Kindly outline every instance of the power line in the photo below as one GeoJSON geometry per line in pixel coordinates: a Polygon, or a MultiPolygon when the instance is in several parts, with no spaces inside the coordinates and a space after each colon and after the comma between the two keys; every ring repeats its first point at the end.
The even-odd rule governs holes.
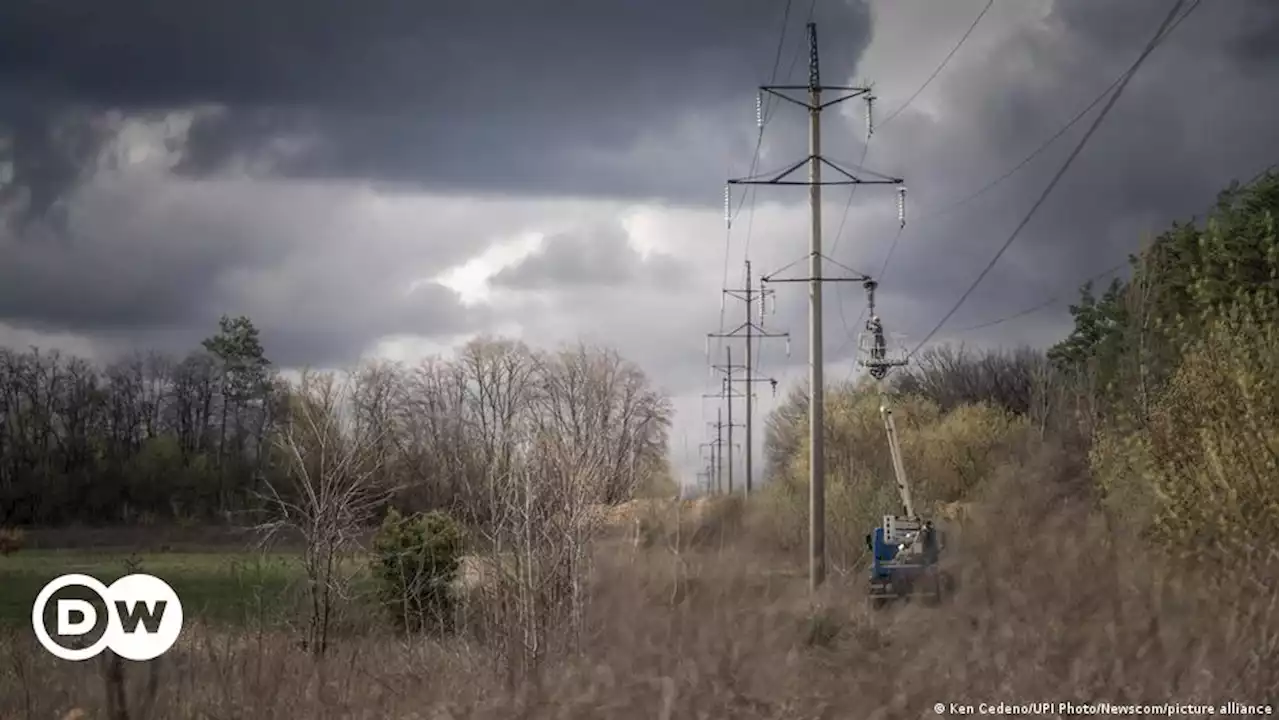
{"type": "MultiPolygon", "coordinates": [[[[851,186],[843,211],[841,219],[831,251],[831,256],[834,257],[840,243],[850,208],[858,186],[856,184],[851,186]]],[[[840,286],[837,284],[836,305],[841,323],[846,335],[846,341],[836,353],[842,352],[848,343],[848,338],[853,336],[844,313],[843,300],[840,286]]],[[[858,163],[859,168],[865,163],[870,144],[870,134],[863,146],[862,153],[858,163]]]]}
{"type": "MultiPolygon", "coordinates": [[[[749,193],[744,193],[735,211],[726,216],[726,228],[722,291],[728,288],[732,225],[750,194],[752,199],[751,210],[749,211],[747,231],[744,241],[744,255],[748,254],[754,217],[754,186],[749,193]]],[[[754,175],[758,167],[761,153],[765,128],[770,118],[773,97],[765,96],[762,101],[761,113],[756,142],[750,167],[749,175],[754,175]]],[[[775,82],[780,65],[792,8],[793,0],[787,0],[784,10],[774,61],[770,76],[770,85],[775,82]]],[[[722,301],[719,320],[719,330],[724,330],[726,308],[722,301]]],[[[811,4],[810,12],[811,16],[814,8],[811,4]]]]}
{"type": "MultiPolygon", "coordinates": [[[[1055,304],[1060,301],[1064,293],[1059,293],[1013,314],[952,331],[958,333],[970,332],[995,326],[1030,315],[1055,304]]],[[[1088,277],[1077,283],[1077,287],[1113,274],[1123,269],[1129,264],[1128,260],[1088,277]]]]}
{"type": "MultiPolygon", "coordinates": [[[[762,97],[761,117],[753,157],[750,167],[749,175],[753,175],[758,167],[762,147],[764,131],[770,117],[774,101],[773,97],[766,95],[762,97]]],[[[785,45],[785,41],[793,0],[788,0],[784,8],[782,23],[770,77],[770,84],[776,82],[778,72],[780,68],[782,52],[785,45]]],[[[730,224],[736,220],[748,198],[749,193],[744,193],[737,206],[730,218],[730,224]]],[[[724,284],[727,286],[727,270],[724,284]]],[[[754,208],[754,194],[751,202],[754,208]]]]}
{"type": "MultiPolygon", "coordinates": [[[[1059,293],[1015,313],[992,320],[951,331],[956,334],[971,332],[992,327],[1028,316],[1047,308],[1061,301],[1064,293],[1059,293]]],[[[1123,269],[1130,263],[1127,261],[1120,263],[1076,283],[1077,287],[1103,278],[1113,274],[1123,269]]],[[[1269,172],[1275,169],[1276,164],[1272,163],[1243,184],[1247,186],[1256,182],[1269,172]]],[[[855,362],[846,378],[846,382],[852,378],[858,366],[855,362]]],[[[858,321],[859,326],[866,313],[865,306],[858,321]]],[[[878,277],[883,277],[884,272],[883,266],[878,277]]],[[[853,337],[851,334],[845,345],[852,341],[853,337]]],[[[890,258],[886,257],[885,266],[890,258]]],[[[902,234],[900,230],[898,237],[902,234]]]]}
{"type": "Polygon", "coordinates": [[[993,5],[994,0],[989,0],[956,44],[928,78],[904,103],[891,113],[880,123],[882,127],[890,122],[916,99],[940,73],[946,66],[952,58],[969,37],[993,5]]]}
{"type": "Polygon", "coordinates": [[[1125,76],[1123,73],[1100,94],[1054,134],[1012,168],[968,196],[944,206],[940,209],[929,212],[925,217],[933,217],[951,212],[975,200],[1016,173],[1027,165],[1057,140],[1101,102],[1118,86],[1125,76]]]}
{"type": "Polygon", "coordinates": [[[911,352],[908,357],[913,356],[938,332],[970,296],[1034,216],[1104,120],[1142,64],[1167,35],[1165,29],[1171,30],[1199,6],[1201,0],[1195,0],[1191,7],[1179,18],[1178,13],[1187,0],[1176,0],[1174,5],[1143,52],[1133,64],[1102,110],[1023,219],[969,287],[937,324],[911,352]]]}
{"type": "Polygon", "coordinates": [[[900,226],[891,243],[881,267],[877,279],[882,281],[890,264],[891,260],[905,229],[905,225],[900,226]]]}
{"type": "MultiPolygon", "coordinates": [[[[832,246],[831,253],[833,257],[840,244],[847,219],[858,185],[855,184],[850,187],[850,191],[842,213],[840,224],[838,226],[835,238],[832,246]]],[[[870,144],[870,135],[869,135],[864,143],[862,152],[856,167],[860,170],[862,165],[866,162],[870,144]]]]}
{"type": "MultiPolygon", "coordinates": [[[[762,324],[755,323],[758,303],[759,315],[763,318],[765,305],[774,293],[761,284],[759,290],[753,285],[750,261],[745,261],[744,287],[740,289],[725,289],[724,296],[743,302],[745,312],[744,321],[732,331],[707,334],[708,338],[743,339],[746,349],[745,365],[734,365],[729,354],[731,348],[726,347],[726,364],[711,366],[724,372],[726,385],[730,389],[736,382],[745,384],[745,391],[738,396],[744,397],[746,413],[744,424],[746,431],[745,447],[746,493],[751,494],[754,475],[753,467],[754,445],[753,436],[754,424],[753,417],[754,383],[768,382],[776,389],[777,380],[759,375],[753,367],[753,336],[761,340],[765,338],[784,338],[790,346],[789,332],[776,333],[767,331],[762,324]],[[734,377],[737,371],[742,371],[743,377],[734,377]]],[[[726,396],[726,403],[732,404],[730,391],[726,396]]],[[[730,409],[730,422],[732,422],[732,409],[730,409]]]]}
{"type": "MultiPolygon", "coordinates": [[[[978,198],[1019,171],[1065,134],[1071,128],[1107,97],[1133,71],[1132,67],[1122,73],[1084,108],[1049,138],[1012,168],[1000,176],[989,182],[976,192],[960,200],[947,205],[940,209],[927,212],[921,216],[921,220],[933,218],[950,212],[978,198]]],[[[883,282],[895,250],[902,236],[901,227],[891,244],[877,279],[883,282]]],[[[1195,7],[1194,5],[1176,21],[1162,32],[1158,42],[1163,42],[1166,36],[1171,33],[1195,7]]]]}
{"type": "MultiPolygon", "coordinates": [[[[744,193],[735,211],[726,215],[726,227],[721,309],[719,320],[719,332],[724,333],[726,309],[722,294],[727,291],[729,284],[729,275],[732,225],[750,196],[751,207],[748,212],[746,233],[744,239],[744,260],[748,259],[754,221],[755,199],[755,186],[748,193],[744,193]]],[[[758,168],[762,150],[764,133],[767,125],[772,116],[774,97],[766,95],[761,99],[759,124],[749,174],[754,175],[758,168]]],[[[770,74],[770,85],[776,82],[784,48],[793,4],[793,0],[786,0],[772,68],[770,74]]],[[[810,20],[814,11],[816,0],[812,0],[809,10],[810,20]]],[[[763,349],[762,341],[758,341],[757,359],[763,349]]],[[[717,350],[724,345],[722,338],[717,344],[717,350]]],[[[726,194],[726,205],[730,201],[726,194]]],[[[703,411],[705,422],[705,405],[703,411]]]]}
{"type": "MultiPolygon", "coordinates": [[[[1027,316],[1046,308],[1060,301],[1063,293],[1049,297],[1036,304],[1010,315],[952,331],[956,333],[970,332],[991,327],[1027,316]]],[[[1131,263],[1127,260],[1088,277],[1076,283],[1077,288],[1111,275],[1123,269],[1131,263]]],[[[1275,167],[1273,163],[1242,184],[1248,186],[1254,184],[1275,167]]]]}
{"type": "MultiPolygon", "coordinates": [[[[788,0],[784,10],[783,22],[775,55],[774,65],[771,74],[770,85],[776,82],[782,54],[785,44],[786,32],[793,0],[788,0]]],[[[743,196],[744,203],[750,195],[750,207],[748,211],[747,229],[744,241],[744,261],[748,260],[754,222],[754,213],[757,188],[753,186],[743,196]]],[[[806,43],[800,42],[787,70],[787,78],[793,74],[797,61],[806,43]]],[[[767,124],[775,97],[766,94],[763,123],[767,124]]],[[[763,364],[763,341],[757,341],[757,365],[763,364]]],[[[817,0],[811,0],[808,10],[806,22],[812,22],[817,0]]],[[[756,152],[757,159],[761,150],[763,135],[762,127],[758,137],[756,152]]],[[[726,254],[726,274],[723,286],[727,287],[727,251],[726,254]]],[[[751,170],[755,170],[754,162],[751,170]]]]}
{"type": "MultiPolygon", "coordinates": [[[[908,99],[878,124],[881,128],[893,119],[914,101],[941,72],[970,36],[993,5],[994,0],[989,0],[952,49],[920,87],[916,89],[908,99]]],[[[856,184],[851,189],[842,213],[841,219],[832,248],[833,256],[842,239],[844,227],[857,189],[856,184]]],[[[892,241],[880,273],[876,277],[881,280],[901,237],[904,226],[900,226],[892,241]]],[[[847,323],[843,310],[843,302],[838,302],[839,315],[846,334],[846,340],[837,354],[847,347],[854,336],[847,323]]],[[[858,164],[860,166],[865,162],[870,143],[870,128],[871,118],[867,117],[869,133],[858,164]]],[[[857,325],[861,324],[866,314],[865,306],[858,317],[857,325]]]]}
{"type": "MultiPolygon", "coordinates": [[[[770,75],[770,83],[775,82],[780,65],[786,37],[786,32],[792,6],[792,0],[788,0],[785,7],[772,69],[770,75]]],[[[762,150],[762,144],[765,126],[772,107],[773,97],[765,96],[760,127],[754,152],[751,172],[754,173],[762,150]]],[[[755,200],[755,189],[753,185],[750,192],[751,206],[748,212],[747,230],[744,240],[744,261],[748,259],[754,218],[755,200]]],[[[726,265],[725,285],[727,288],[727,263],[726,265]]],[[[747,199],[748,194],[744,193],[743,202],[747,199]]]]}
{"type": "MultiPolygon", "coordinates": [[[[942,208],[925,213],[922,218],[930,218],[949,213],[975,200],[1006,180],[1026,166],[1060,138],[1108,97],[1125,79],[1132,71],[1131,67],[1120,74],[1088,104],[1051,136],[1044,141],[1034,150],[1009,170],[989,182],[972,194],[943,206],[942,208]]],[[[1163,42],[1165,36],[1173,32],[1183,19],[1195,9],[1195,4],[1175,22],[1162,32],[1159,42],[1163,42]]]]}

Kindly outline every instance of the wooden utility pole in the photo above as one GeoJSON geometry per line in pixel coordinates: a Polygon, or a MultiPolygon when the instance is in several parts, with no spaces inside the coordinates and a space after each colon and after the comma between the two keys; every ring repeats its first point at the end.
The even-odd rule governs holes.
{"type": "Polygon", "coordinates": [[[809,80],[807,85],[761,85],[760,91],[807,109],[809,122],[809,155],[771,178],[760,176],[731,180],[730,184],[800,185],[809,187],[810,221],[809,274],[808,278],[780,279],[764,276],[763,282],[808,282],[810,311],[809,328],[809,421],[810,443],[809,473],[810,487],[810,540],[809,565],[810,589],[816,591],[826,579],[825,509],[824,398],[822,289],[824,281],[866,281],[868,276],[858,274],[852,278],[823,278],[822,260],[839,265],[822,254],[821,189],[823,185],[892,184],[901,187],[903,180],[856,168],[856,172],[875,175],[875,179],[864,179],[836,165],[821,155],[821,112],[827,108],[854,98],[872,99],[870,87],[824,86],[820,83],[819,57],[815,23],[807,23],[809,55],[809,80]],[[786,179],[793,173],[807,164],[809,177],[806,181],[786,179]],[[824,166],[843,177],[833,181],[822,181],[822,170],[824,166]],[[787,92],[806,92],[805,100],[790,96],[787,92]],[[823,92],[839,93],[832,99],[824,101],[823,92]]]}

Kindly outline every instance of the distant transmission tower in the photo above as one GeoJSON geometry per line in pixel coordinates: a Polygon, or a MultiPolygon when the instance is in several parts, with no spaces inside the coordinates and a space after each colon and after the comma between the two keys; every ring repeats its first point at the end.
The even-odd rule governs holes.
{"type": "Polygon", "coordinates": [[[766,314],[766,301],[772,299],[775,291],[765,288],[762,280],[759,288],[753,288],[751,265],[749,259],[745,264],[745,287],[740,289],[724,289],[722,298],[727,297],[741,301],[745,307],[745,318],[743,323],[728,333],[708,333],[708,338],[734,339],[740,338],[745,340],[745,364],[738,366],[728,365],[712,367],[724,372],[729,383],[740,382],[746,385],[743,395],[745,400],[745,491],[748,495],[752,492],[754,475],[753,460],[754,449],[753,432],[754,423],[753,414],[754,383],[769,382],[776,392],[777,380],[769,377],[761,377],[754,374],[753,357],[753,338],[783,338],[787,340],[786,351],[790,357],[790,345],[789,332],[775,333],[766,331],[763,325],[766,314]],[[754,320],[753,309],[758,303],[759,324],[754,320]],[[742,371],[742,378],[733,377],[736,371],[742,371]]]}

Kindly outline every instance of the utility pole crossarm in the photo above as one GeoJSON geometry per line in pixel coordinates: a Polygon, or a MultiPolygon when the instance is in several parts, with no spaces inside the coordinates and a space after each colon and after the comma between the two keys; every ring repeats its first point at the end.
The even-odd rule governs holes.
{"type": "Polygon", "coordinates": [[[821,156],[811,156],[769,178],[763,179],[748,177],[731,179],[727,181],[729,185],[765,185],[788,186],[808,186],[812,185],[829,186],[872,185],[903,185],[904,179],[884,176],[872,171],[866,171],[879,176],[873,179],[860,178],[821,156]],[[807,162],[817,162],[830,168],[841,175],[841,179],[816,181],[792,180],[786,179],[807,162]]]}
{"type": "MultiPolygon", "coordinates": [[[[837,261],[819,252],[818,257],[819,261],[825,261],[848,273],[848,276],[835,276],[825,275],[820,277],[822,282],[855,282],[865,284],[872,281],[870,276],[837,261]]],[[[815,279],[811,277],[789,278],[776,277],[787,270],[801,260],[796,260],[772,274],[760,277],[762,284],[797,282],[811,282],[815,279]]]]}
{"type": "Polygon", "coordinates": [[[742,337],[745,331],[750,330],[753,336],[760,338],[789,338],[790,334],[786,332],[774,333],[768,332],[753,322],[749,321],[743,323],[734,330],[727,333],[708,333],[708,337],[721,339],[742,337]]]}
{"type": "Polygon", "coordinates": [[[828,107],[853,99],[870,95],[873,90],[870,86],[854,86],[822,85],[762,85],[758,87],[760,91],[812,111],[820,111],[828,107]],[[844,94],[828,101],[815,100],[811,97],[804,99],[792,97],[788,92],[811,92],[815,89],[824,92],[839,92],[844,94]]]}
{"type": "Polygon", "coordinates": [[[746,397],[743,393],[736,391],[731,392],[725,391],[725,392],[714,394],[703,394],[702,397],[706,399],[722,399],[731,397],[735,398],[746,397]]]}

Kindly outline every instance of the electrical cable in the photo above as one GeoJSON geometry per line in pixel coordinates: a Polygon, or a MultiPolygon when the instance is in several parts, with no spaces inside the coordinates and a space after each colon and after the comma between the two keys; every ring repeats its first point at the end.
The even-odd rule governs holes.
{"type": "MultiPolygon", "coordinates": [[[[1111,93],[1130,73],[1132,69],[1127,69],[1118,76],[1091,101],[1058,130],[1018,163],[1001,175],[990,181],[975,192],[963,198],[945,205],[939,209],[925,213],[920,219],[930,218],[949,213],[971,202],[1006,180],[1026,166],[1060,138],[1108,97],[1111,93]]],[[[1163,35],[1168,35],[1181,23],[1181,18],[1164,31],[1163,35]]],[[[1183,17],[1195,8],[1192,6],[1183,17]]],[[[1163,36],[1159,40],[1163,42],[1163,36]]]]}
{"type": "MultiPolygon", "coordinates": [[[[1013,314],[951,331],[955,333],[970,332],[995,326],[1033,314],[1060,301],[1063,294],[1059,293],[1013,314]]],[[[1120,271],[1131,263],[1127,260],[1086,278],[1076,284],[1078,287],[1091,283],[1120,271]]],[[[1250,186],[1260,179],[1276,165],[1272,164],[1265,168],[1243,184],[1245,186],[1250,186]]]]}
{"type": "Polygon", "coordinates": [[[956,44],[933,72],[917,90],[901,105],[880,122],[880,127],[887,125],[913,102],[941,72],[969,37],[993,5],[994,0],[989,0],[956,44]]]}
{"type": "MultiPolygon", "coordinates": [[[[725,245],[721,303],[718,332],[722,334],[725,330],[726,305],[723,299],[723,293],[728,288],[731,242],[731,227],[750,196],[751,206],[748,212],[747,229],[744,241],[744,261],[749,255],[750,243],[754,221],[755,197],[755,186],[751,186],[750,192],[744,193],[736,209],[726,217],[725,245]]],[[[765,129],[772,114],[772,98],[767,96],[762,100],[761,115],[755,146],[748,175],[754,175],[757,171],[762,150],[765,129]]],[[[775,84],[779,70],[793,3],[793,0],[787,0],[784,10],[769,84],[775,84]]],[[[723,346],[724,338],[719,338],[716,344],[718,352],[723,346]]],[[[811,18],[816,0],[812,1],[809,12],[811,18]]],[[[706,410],[703,402],[702,412],[705,426],[706,410]]],[[[766,301],[762,297],[760,303],[766,301]]]]}
{"type": "Polygon", "coordinates": [[[938,332],[971,295],[1035,215],[1105,119],[1147,57],[1171,34],[1172,30],[1196,9],[1202,0],[1195,0],[1187,12],[1179,17],[1178,13],[1187,0],[1176,0],[1174,5],[1147,46],[1125,75],[1104,107],[1023,219],[969,287],[935,326],[906,357],[911,358],[938,332]]]}
{"type": "MultiPolygon", "coordinates": [[[[995,319],[952,331],[956,333],[970,332],[995,326],[1027,316],[1056,304],[1063,296],[1063,292],[1049,297],[1038,303],[1012,314],[995,319]]],[[[1079,282],[1077,286],[1083,285],[1113,274],[1121,270],[1129,264],[1128,260],[1089,277],[1079,282]]]]}
{"type": "MultiPolygon", "coordinates": [[[[752,185],[749,191],[751,206],[748,212],[747,233],[744,242],[744,261],[748,259],[752,233],[757,186],[752,185]]],[[[789,14],[792,4],[792,0],[788,0],[784,17],[782,35],[779,39],[774,66],[771,76],[770,84],[775,83],[783,48],[785,43],[786,19],[789,14]]],[[[806,44],[800,42],[788,66],[786,77],[793,75],[797,63],[806,44]]],[[[762,365],[764,347],[762,338],[758,338],[756,342],[756,370],[759,371],[762,365]]],[[[811,0],[806,17],[806,22],[812,22],[816,8],[817,0],[811,0]]],[[[767,300],[762,296],[759,301],[764,304],[767,300]]],[[[772,101],[773,97],[768,97],[767,101],[772,101]]],[[[748,193],[744,193],[745,200],[748,193]]],[[[747,278],[748,284],[751,278],[747,278]]]]}
{"type": "MultiPolygon", "coordinates": [[[[731,246],[731,226],[751,193],[744,193],[737,209],[728,215],[726,225],[724,261],[722,284],[722,293],[728,288],[729,270],[729,258],[731,246]]],[[[793,0],[788,0],[785,6],[773,66],[770,77],[770,84],[774,83],[780,66],[793,0]]],[[[758,167],[762,147],[764,132],[769,119],[770,99],[766,97],[764,103],[754,151],[748,175],[754,175],[758,167]]],[[[723,332],[726,308],[722,297],[718,332],[723,332]]],[[[746,244],[749,249],[750,227],[754,212],[754,201],[748,224],[746,244]]],[[[717,349],[723,345],[723,339],[717,343],[717,349]]]]}
{"type": "MultiPolygon", "coordinates": [[[[850,187],[850,191],[847,199],[832,247],[831,256],[833,256],[838,248],[851,205],[857,189],[859,185],[855,184],[850,187]]],[[[846,340],[836,352],[837,355],[847,347],[853,336],[845,316],[840,283],[836,289],[836,305],[842,326],[845,332],[846,340]]],[[[863,149],[858,165],[861,166],[865,161],[869,150],[870,140],[870,135],[864,144],[863,149]]],[[[861,317],[858,322],[861,323],[861,317]]]]}
{"type": "MultiPolygon", "coordinates": [[[[914,101],[942,71],[967,40],[993,5],[994,0],[989,0],[950,51],[920,87],[901,105],[877,124],[882,127],[892,120],[914,101]]],[[[857,187],[853,185],[850,190],[832,248],[832,256],[838,248],[857,187]]],[[[843,311],[843,304],[839,301],[837,305],[846,336],[846,341],[837,352],[838,355],[853,339],[843,311]]],[[[881,271],[877,278],[882,277],[901,236],[903,229],[901,225],[892,242],[881,271]]],[[[869,136],[863,148],[862,156],[858,163],[859,168],[865,163],[870,141],[869,136]]],[[[860,325],[866,312],[865,307],[858,321],[860,325]]]]}

